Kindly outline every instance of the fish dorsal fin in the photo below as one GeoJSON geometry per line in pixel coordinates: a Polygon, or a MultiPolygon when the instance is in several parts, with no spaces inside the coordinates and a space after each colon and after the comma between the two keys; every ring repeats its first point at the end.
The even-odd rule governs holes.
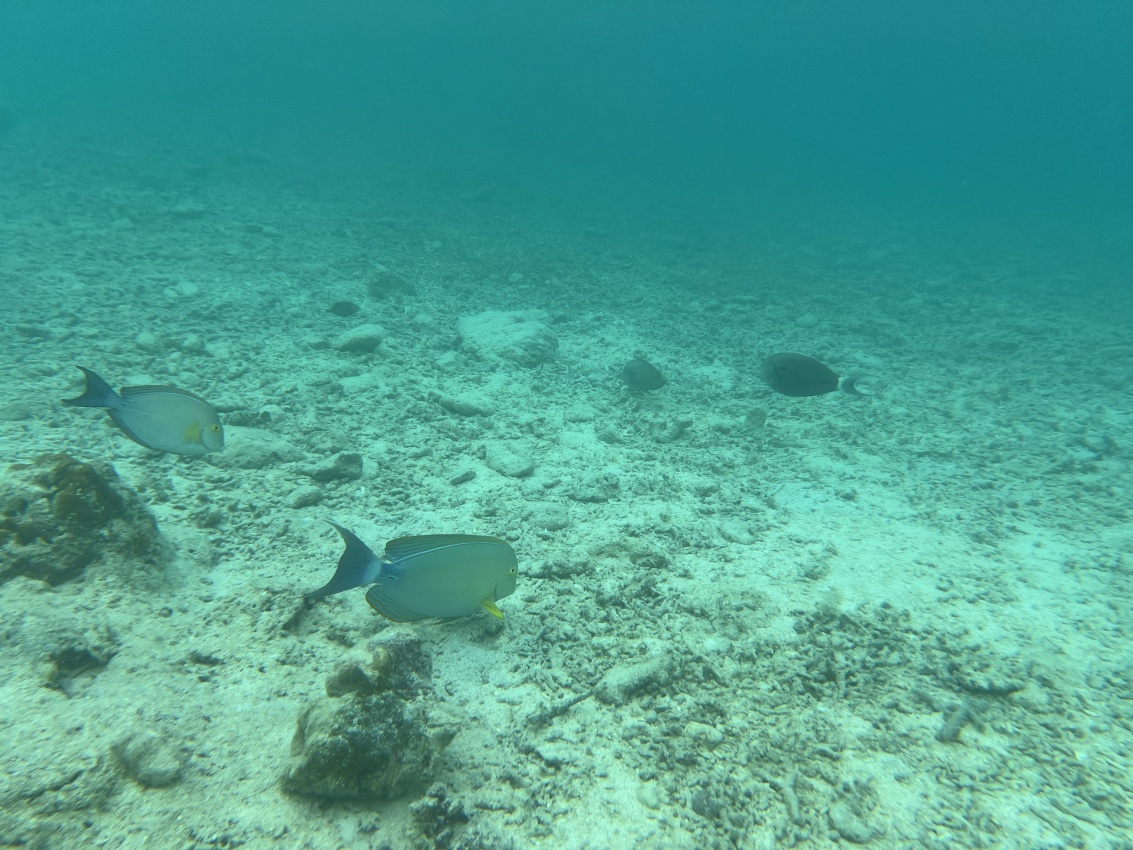
{"type": "Polygon", "coordinates": [[[499,610],[493,598],[489,597],[480,602],[480,606],[490,613],[490,614],[499,619],[504,619],[504,614],[499,610]]]}
{"type": "Polygon", "coordinates": [[[167,386],[145,385],[141,386],[122,387],[120,394],[124,398],[153,394],[171,394],[186,397],[195,400],[211,407],[206,400],[190,392],[178,388],[167,386]]]}
{"type": "Polygon", "coordinates": [[[399,604],[390,597],[384,585],[380,582],[371,587],[366,594],[366,601],[376,612],[392,621],[402,623],[434,619],[429,616],[412,611],[399,604]]]}
{"type": "Polygon", "coordinates": [[[444,549],[479,543],[508,546],[507,542],[496,537],[458,534],[443,534],[441,535],[428,535],[399,538],[388,542],[385,547],[385,556],[395,564],[444,549]]]}

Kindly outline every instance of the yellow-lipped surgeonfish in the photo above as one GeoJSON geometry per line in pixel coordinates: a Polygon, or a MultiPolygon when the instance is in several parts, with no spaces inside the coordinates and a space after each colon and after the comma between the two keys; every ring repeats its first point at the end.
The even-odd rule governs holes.
{"type": "Polygon", "coordinates": [[[470,615],[482,607],[494,616],[503,618],[495,603],[515,591],[517,576],[517,558],[510,544],[496,537],[457,534],[404,537],[389,541],[380,557],[347,529],[331,523],[342,537],[346,547],[330,582],[306,597],[316,599],[364,585],[373,585],[366,594],[366,600],[378,613],[395,622],[412,622],[430,619],[454,619],[470,615]]]}
{"type": "Polygon", "coordinates": [[[197,456],[222,449],[224,445],[223,429],[217,413],[206,401],[184,390],[162,386],[123,387],[120,395],[96,373],[79,366],[86,378],[86,391],[77,398],[63,400],[64,404],[81,407],[106,407],[112,420],[131,440],[147,448],[184,455],[197,456]]]}

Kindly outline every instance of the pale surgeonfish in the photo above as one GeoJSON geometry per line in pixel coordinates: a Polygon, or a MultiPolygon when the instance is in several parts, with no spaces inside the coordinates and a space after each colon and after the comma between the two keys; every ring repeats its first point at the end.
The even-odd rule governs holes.
{"type": "Polygon", "coordinates": [[[120,395],[99,376],[90,370],[79,366],[86,379],[86,391],[77,398],[63,400],[64,405],[106,408],[112,421],[133,441],[149,449],[191,456],[197,456],[222,449],[224,445],[223,429],[217,413],[206,401],[186,391],[167,386],[143,386],[123,387],[120,395]]]}
{"type": "Polygon", "coordinates": [[[450,620],[468,616],[483,608],[497,618],[504,617],[495,603],[515,592],[518,568],[516,554],[508,543],[495,537],[458,534],[431,535],[404,537],[387,542],[383,554],[378,556],[350,531],[331,522],[342,537],[346,547],[339,560],[335,574],[324,587],[305,596],[318,599],[360,586],[371,585],[365,599],[375,611],[394,622],[413,622],[432,619],[450,620]]]}

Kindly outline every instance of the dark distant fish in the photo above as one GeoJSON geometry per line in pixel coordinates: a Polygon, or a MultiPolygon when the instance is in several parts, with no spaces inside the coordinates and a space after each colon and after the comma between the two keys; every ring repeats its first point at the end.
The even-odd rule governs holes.
{"type": "Polygon", "coordinates": [[[366,595],[367,602],[381,615],[396,622],[414,622],[429,619],[454,619],[470,615],[482,608],[498,618],[504,617],[495,603],[515,591],[517,576],[517,558],[511,546],[503,540],[492,537],[457,534],[404,537],[387,542],[380,558],[347,529],[332,523],[342,537],[346,547],[339,560],[335,574],[325,586],[306,597],[316,599],[365,585],[372,585],[366,595]]]}
{"type": "Polygon", "coordinates": [[[340,317],[348,317],[357,313],[360,309],[358,305],[348,301],[338,301],[331,306],[328,311],[340,317]]]}
{"type": "Polygon", "coordinates": [[[807,397],[821,395],[838,390],[854,395],[865,395],[854,386],[860,377],[841,377],[819,361],[805,355],[794,353],[779,353],[769,357],[761,364],[761,376],[768,386],[777,392],[791,397],[807,397]]]}
{"type": "Polygon", "coordinates": [[[224,432],[217,413],[206,401],[186,391],[171,387],[159,386],[123,387],[120,396],[98,375],[83,367],[79,367],[86,377],[86,391],[77,398],[63,400],[64,404],[81,407],[106,407],[112,420],[131,440],[147,448],[189,456],[197,456],[222,449],[224,445],[224,432]]]}
{"type": "Polygon", "coordinates": [[[659,389],[668,383],[656,366],[641,358],[636,358],[625,364],[620,373],[620,380],[633,389],[641,391],[651,391],[659,389]]]}

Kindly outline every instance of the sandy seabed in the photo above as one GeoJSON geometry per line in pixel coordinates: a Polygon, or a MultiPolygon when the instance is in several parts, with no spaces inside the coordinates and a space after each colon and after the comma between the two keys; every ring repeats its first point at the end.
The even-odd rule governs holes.
{"type": "Polygon", "coordinates": [[[0,290],[4,297],[0,446],[9,465],[59,453],[112,469],[154,517],[172,555],[149,572],[100,559],[56,586],[9,571],[0,590],[0,844],[40,847],[580,848],[965,847],[1132,847],[1133,656],[1129,632],[1133,578],[1128,380],[1133,373],[1129,283],[1120,268],[938,230],[820,222],[686,227],[534,197],[523,186],[319,167],[299,158],[224,144],[105,146],[95,141],[35,145],[17,129],[0,145],[0,290]],[[282,793],[297,718],[343,662],[363,662],[369,640],[407,627],[432,655],[432,688],[418,698],[458,730],[431,775],[394,801],[335,800],[282,793]],[[346,525],[374,547],[408,533],[463,532],[505,536],[520,555],[520,582],[501,623],[485,614],[450,624],[393,626],[372,613],[358,590],[309,605],[302,597],[331,575],[341,544],[327,520],[346,525]],[[156,454],[132,443],[102,414],[59,405],[82,390],[80,364],[116,385],[172,384],[208,397],[226,420],[227,449],[199,460],[156,454]],[[759,359],[775,351],[801,351],[870,381],[872,397],[777,397],[758,378],[759,359]],[[123,740],[160,738],[174,767],[169,783],[144,784],[121,756],[123,740]],[[621,385],[617,369],[638,352],[660,367],[670,384],[647,395],[621,385]],[[620,691],[602,684],[625,670],[650,670],[620,691]],[[525,326],[519,344],[491,336],[502,322],[525,326]],[[61,651],[90,652],[90,663],[63,664],[61,651]],[[361,308],[347,318],[327,311],[338,300],[361,308]]]}

